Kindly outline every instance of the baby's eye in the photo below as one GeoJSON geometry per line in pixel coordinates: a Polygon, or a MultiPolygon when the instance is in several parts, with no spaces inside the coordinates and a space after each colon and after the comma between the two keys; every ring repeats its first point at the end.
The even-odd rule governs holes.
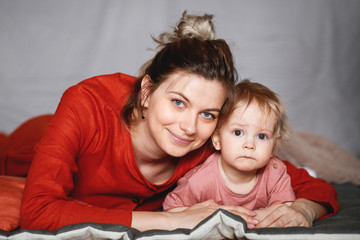
{"type": "Polygon", "coordinates": [[[213,114],[206,112],[202,113],[201,113],[203,117],[207,118],[208,119],[215,119],[215,116],[213,114]]]}
{"type": "Polygon", "coordinates": [[[178,99],[172,101],[178,106],[181,107],[185,106],[184,105],[184,103],[180,100],[176,100],[178,99]]]}
{"type": "Polygon", "coordinates": [[[243,132],[240,130],[234,130],[233,133],[235,136],[239,136],[243,135],[243,132]]]}
{"type": "Polygon", "coordinates": [[[268,137],[264,134],[259,134],[257,137],[261,140],[266,140],[267,138],[268,137]]]}

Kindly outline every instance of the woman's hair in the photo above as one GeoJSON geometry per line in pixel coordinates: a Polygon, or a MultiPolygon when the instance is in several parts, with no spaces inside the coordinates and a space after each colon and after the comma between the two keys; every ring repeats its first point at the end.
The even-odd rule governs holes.
{"type": "Polygon", "coordinates": [[[240,105],[247,107],[254,101],[256,101],[260,109],[263,113],[267,114],[271,113],[271,111],[275,113],[277,120],[274,130],[274,138],[279,138],[277,137],[283,138],[287,137],[288,133],[287,114],[286,116],[285,107],[278,95],[267,87],[259,83],[252,82],[246,78],[239,83],[235,87],[235,101],[226,110],[220,117],[219,119],[217,128],[221,128],[229,119],[233,111],[240,105]]]}
{"type": "Polygon", "coordinates": [[[189,16],[185,10],[179,22],[172,32],[163,32],[157,39],[153,37],[153,40],[158,43],[158,51],[154,57],[142,66],[136,81],[135,87],[122,111],[122,118],[125,123],[130,125],[136,122],[139,114],[133,115],[135,109],[141,116],[142,109],[140,96],[141,84],[142,79],[147,75],[151,78],[151,85],[149,90],[149,94],[156,90],[160,84],[172,74],[176,72],[184,72],[197,75],[206,79],[220,82],[224,87],[227,93],[227,98],[223,108],[233,101],[233,89],[238,76],[234,64],[232,54],[228,45],[223,39],[215,39],[215,33],[214,26],[212,21],[213,15],[206,14],[202,16],[190,15],[189,16]]]}

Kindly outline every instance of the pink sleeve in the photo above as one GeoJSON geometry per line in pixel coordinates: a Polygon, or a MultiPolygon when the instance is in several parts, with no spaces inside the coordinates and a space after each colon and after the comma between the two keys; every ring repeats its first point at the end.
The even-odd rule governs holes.
{"type": "Polygon", "coordinates": [[[295,195],[291,185],[291,181],[290,177],[287,173],[286,165],[279,159],[273,158],[269,163],[267,167],[268,173],[269,174],[268,179],[268,190],[269,198],[268,205],[270,206],[277,203],[292,202],[296,200],[295,195]]]}
{"type": "Polygon", "coordinates": [[[183,177],[179,179],[177,187],[171,192],[167,195],[163,203],[163,209],[166,211],[174,208],[191,206],[197,203],[198,196],[196,196],[196,189],[194,192],[193,188],[196,184],[191,183],[191,178],[189,177],[189,173],[183,177]]]}

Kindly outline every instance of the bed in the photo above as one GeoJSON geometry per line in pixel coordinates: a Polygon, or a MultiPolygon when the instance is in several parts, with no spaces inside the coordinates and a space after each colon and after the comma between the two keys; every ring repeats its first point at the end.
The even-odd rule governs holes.
{"type": "Polygon", "coordinates": [[[82,223],[66,226],[53,231],[24,229],[20,229],[20,207],[22,195],[26,180],[26,174],[31,162],[29,158],[33,150],[26,144],[29,139],[36,140],[42,136],[44,123],[51,120],[52,114],[35,117],[25,122],[9,135],[0,134],[0,168],[1,172],[0,181],[0,239],[324,239],[328,240],[335,239],[360,239],[360,160],[344,150],[335,143],[325,138],[306,132],[293,131],[288,141],[284,141],[277,154],[283,159],[287,159],[297,166],[308,168],[310,173],[329,181],[337,189],[340,209],[337,214],[314,223],[310,228],[301,227],[256,229],[247,230],[245,221],[240,217],[220,209],[197,225],[194,229],[178,229],[173,231],[153,230],[142,232],[135,229],[121,225],[94,223],[82,223]]]}

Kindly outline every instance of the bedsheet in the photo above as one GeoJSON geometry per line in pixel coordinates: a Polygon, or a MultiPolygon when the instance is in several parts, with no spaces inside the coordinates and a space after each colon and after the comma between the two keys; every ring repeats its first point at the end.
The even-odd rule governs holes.
{"type": "Polygon", "coordinates": [[[314,223],[313,227],[269,228],[246,230],[246,222],[240,217],[220,209],[204,220],[193,229],[179,229],[171,231],[157,230],[153,230],[141,232],[135,229],[121,225],[104,224],[94,223],[83,223],[65,226],[54,231],[24,229],[9,232],[0,230],[0,240],[3,239],[139,239],[143,240],[166,239],[269,239],[324,239],[329,240],[334,239],[360,239],[360,187],[350,183],[334,184],[338,192],[338,198],[340,205],[340,209],[337,215],[325,219],[314,223]]]}

